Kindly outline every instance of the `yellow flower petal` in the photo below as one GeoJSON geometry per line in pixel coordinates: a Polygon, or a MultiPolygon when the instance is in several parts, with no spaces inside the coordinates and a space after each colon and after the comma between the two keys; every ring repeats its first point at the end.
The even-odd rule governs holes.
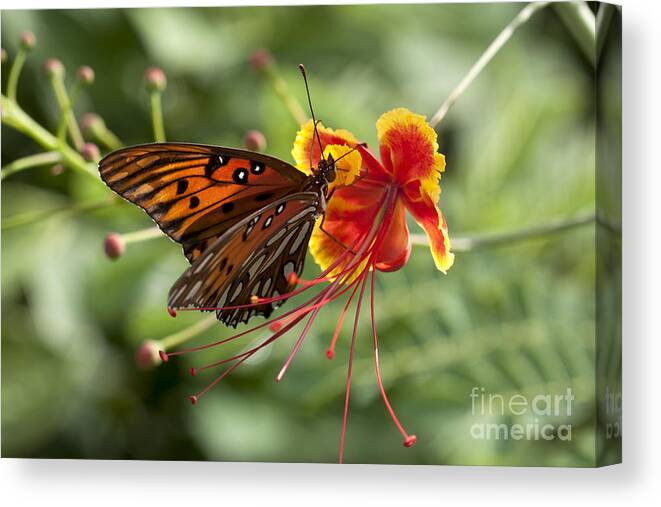
{"type": "MultiPolygon", "coordinates": [[[[307,174],[311,174],[311,167],[316,167],[320,159],[319,141],[314,137],[314,125],[311,119],[303,125],[297,133],[292,151],[292,155],[296,163],[297,168],[307,174]]],[[[334,130],[324,127],[321,123],[317,123],[317,128],[322,146],[333,145],[347,145],[352,147],[356,146],[358,142],[351,132],[343,129],[334,130]]]]}

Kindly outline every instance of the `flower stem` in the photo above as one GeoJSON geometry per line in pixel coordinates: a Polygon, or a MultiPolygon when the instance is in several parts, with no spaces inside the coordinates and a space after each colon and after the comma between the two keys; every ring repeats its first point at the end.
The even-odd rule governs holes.
{"type": "MultiPolygon", "coordinates": [[[[51,85],[53,89],[62,116],[57,131],[57,137],[61,144],[65,143],[66,130],[68,130],[76,150],[80,151],[84,145],[84,141],[79,127],[73,112],[73,102],[66,90],[62,73],[53,73],[50,78],[51,85]]],[[[78,83],[75,83],[73,91],[76,96],[78,93],[78,83]]]]}
{"type": "Polygon", "coordinates": [[[533,14],[547,6],[551,2],[533,2],[524,7],[506,27],[499,34],[475,63],[457,86],[451,93],[433,116],[429,122],[432,127],[436,127],[443,119],[456,100],[461,96],[474,80],[507,42],[515,31],[529,20],[533,14]]]}
{"type": "Polygon", "coordinates": [[[120,234],[125,244],[139,242],[162,237],[165,237],[161,230],[157,227],[151,227],[125,234],[120,234]]]}
{"type": "Polygon", "coordinates": [[[553,6],[580,48],[583,52],[593,67],[596,65],[596,26],[595,17],[585,1],[576,2],[556,2],[553,6]]]}
{"type": "MultiPolygon", "coordinates": [[[[524,241],[562,232],[585,225],[596,223],[595,215],[592,213],[578,215],[572,218],[566,219],[554,220],[544,224],[540,224],[507,232],[478,234],[471,236],[459,236],[451,239],[452,250],[455,252],[467,252],[482,248],[488,248],[508,244],[519,241],[524,241]]],[[[427,236],[423,234],[412,234],[411,239],[412,245],[421,246],[428,246],[429,244],[427,236]]]]}
{"type": "Polygon", "coordinates": [[[62,161],[69,167],[94,178],[95,180],[100,181],[94,164],[90,164],[85,161],[80,154],[65,143],[61,143],[56,137],[45,129],[33,119],[14,101],[3,95],[1,98],[2,122],[3,123],[28,136],[36,142],[46,150],[51,151],[58,151],[62,156],[62,161]]]}
{"type": "Polygon", "coordinates": [[[150,94],[151,117],[152,121],[154,140],[157,142],[165,142],[166,138],[165,135],[161,99],[161,91],[157,90],[152,90],[150,94]]]}
{"type": "Polygon", "coordinates": [[[282,77],[275,64],[271,62],[264,66],[260,72],[267,80],[276,94],[281,100],[291,115],[298,125],[302,125],[306,123],[308,119],[307,115],[298,101],[291,93],[285,81],[282,77]]]}
{"type": "Polygon", "coordinates": [[[0,180],[5,178],[15,173],[29,168],[58,163],[62,160],[62,155],[56,151],[50,151],[46,152],[24,157],[16,160],[4,166],[0,174],[0,180]]]}
{"type": "Polygon", "coordinates": [[[110,150],[115,150],[121,148],[123,145],[122,141],[110,130],[104,125],[100,125],[97,127],[93,127],[90,132],[95,141],[105,146],[110,150]]]}
{"type": "Polygon", "coordinates": [[[58,208],[17,215],[7,218],[3,218],[0,230],[5,231],[18,227],[32,224],[40,222],[59,216],[64,216],[96,210],[111,206],[121,201],[113,195],[108,198],[97,201],[69,204],[63,206],[58,208]]]}
{"type": "Polygon", "coordinates": [[[194,324],[176,333],[167,336],[158,341],[158,342],[164,351],[174,348],[193,338],[200,333],[212,327],[217,320],[215,314],[205,317],[194,324]]]}
{"type": "Polygon", "coordinates": [[[11,66],[7,82],[7,95],[12,101],[16,101],[17,89],[19,77],[27,56],[27,51],[23,47],[19,47],[18,51],[11,66]]]}

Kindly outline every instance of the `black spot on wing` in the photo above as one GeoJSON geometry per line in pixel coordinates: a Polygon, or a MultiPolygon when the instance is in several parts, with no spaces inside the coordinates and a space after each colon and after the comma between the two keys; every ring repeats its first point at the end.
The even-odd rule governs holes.
{"type": "Polygon", "coordinates": [[[228,164],[231,159],[231,157],[224,155],[217,154],[217,155],[211,157],[205,167],[205,175],[209,178],[211,178],[214,172],[219,168],[224,166],[228,164]]]}
{"type": "Polygon", "coordinates": [[[177,195],[181,195],[182,194],[187,190],[188,186],[188,181],[184,179],[185,180],[179,180],[177,183],[177,187],[176,191],[177,195]]]}

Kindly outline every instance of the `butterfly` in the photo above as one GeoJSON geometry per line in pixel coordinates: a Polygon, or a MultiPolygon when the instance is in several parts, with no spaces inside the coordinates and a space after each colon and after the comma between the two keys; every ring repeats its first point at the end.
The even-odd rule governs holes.
{"type": "Polygon", "coordinates": [[[296,281],[289,275],[302,273],[309,240],[317,218],[324,213],[329,194],[328,187],[335,180],[336,168],[333,158],[321,159],[310,175],[306,175],[287,162],[251,151],[197,144],[177,143],[153,143],[124,148],[113,152],[99,162],[101,179],[116,193],[145,210],[163,232],[183,246],[184,253],[191,265],[170,289],[167,307],[174,309],[188,308],[215,309],[218,320],[233,327],[257,314],[267,317],[285,299],[242,308],[237,307],[251,304],[255,296],[265,299],[286,295],[295,289],[296,281]]]}

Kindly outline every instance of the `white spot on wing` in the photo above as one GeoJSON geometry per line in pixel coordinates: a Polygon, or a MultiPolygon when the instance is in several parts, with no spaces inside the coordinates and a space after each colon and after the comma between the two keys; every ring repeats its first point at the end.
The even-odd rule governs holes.
{"type": "Polygon", "coordinates": [[[287,279],[289,275],[293,272],[294,272],[295,267],[295,263],[293,261],[289,261],[284,265],[283,270],[283,274],[285,279],[287,279]]]}
{"type": "Polygon", "coordinates": [[[302,228],[300,229],[299,233],[291,247],[289,251],[290,255],[297,251],[301,244],[304,240],[310,227],[310,222],[306,222],[302,228]]]}

